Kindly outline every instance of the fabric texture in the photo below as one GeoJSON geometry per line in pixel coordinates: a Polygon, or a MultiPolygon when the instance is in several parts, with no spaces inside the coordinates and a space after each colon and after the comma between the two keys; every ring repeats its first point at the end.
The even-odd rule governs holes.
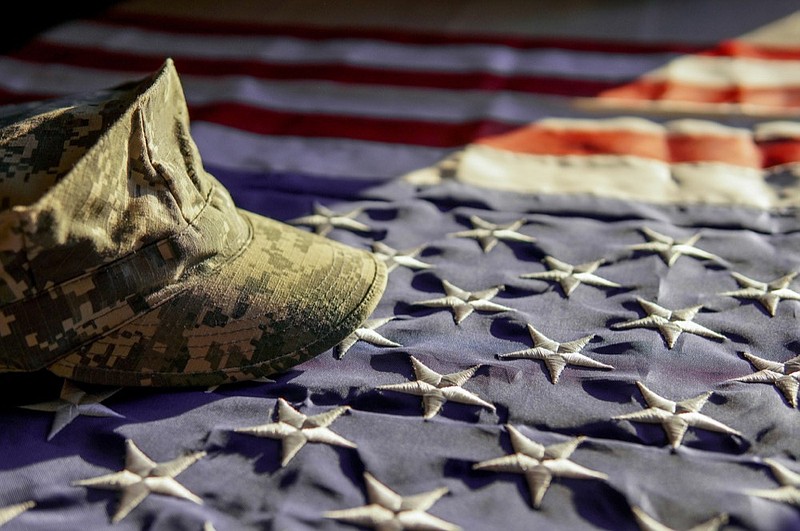
{"type": "Polygon", "coordinates": [[[800,270],[800,136],[797,125],[796,66],[800,45],[796,0],[609,1],[605,0],[351,0],[228,0],[127,0],[103,16],[64,23],[0,60],[0,102],[18,102],[106,87],[156,70],[168,55],[174,58],[191,116],[191,133],[205,164],[240,207],[367,252],[388,266],[387,287],[372,316],[335,347],[270,377],[205,388],[119,388],[65,380],[48,372],[0,374],[0,530],[209,531],[349,531],[375,529],[634,531],[786,531],[800,529],[800,423],[798,419],[800,270]]]}

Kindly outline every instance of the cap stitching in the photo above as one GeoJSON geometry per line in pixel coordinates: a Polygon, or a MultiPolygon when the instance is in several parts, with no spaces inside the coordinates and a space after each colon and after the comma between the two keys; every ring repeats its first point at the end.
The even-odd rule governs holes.
{"type": "MultiPolygon", "coordinates": [[[[260,322],[262,319],[251,317],[243,317],[239,318],[236,318],[236,322],[260,322]]],[[[136,326],[140,328],[156,328],[162,325],[155,323],[143,323],[136,326]]],[[[244,341],[250,341],[248,340],[240,340],[238,341],[233,341],[221,343],[211,343],[207,345],[196,345],[199,347],[204,347],[214,345],[212,344],[223,345],[232,344],[244,341]]],[[[193,334],[194,337],[213,337],[223,334],[211,333],[206,333],[202,334],[193,334]]],[[[327,290],[323,295],[323,297],[328,295],[334,289],[333,285],[328,284],[327,290]]],[[[102,342],[101,338],[98,342],[102,342]]],[[[163,303],[159,303],[160,306],[163,303]]],[[[107,342],[106,342],[108,344],[112,344],[107,342]]]]}
{"type": "MultiPolygon", "coordinates": [[[[90,343],[102,338],[134,320],[146,312],[140,312],[125,320],[113,327],[99,334],[89,337],[82,342],[67,351],[62,353],[54,360],[45,362],[44,367],[57,363],[66,356],[90,343]]],[[[179,238],[184,233],[191,227],[195,227],[195,223],[202,213],[206,211],[217,188],[214,184],[209,191],[206,202],[189,225],[185,227],[179,232],[174,234],[169,237],[147,245],[139,249],[137,253],[146,248],[179,238]]],[[[36,295],[38,297],[48,293],[52,290],[82,279],[87,276],[133,258],[134,253],[130,253],[124,257],[99,268],[63,283],[55,285],[36,295]]],[[[236,258],[248,247],[253,237],[253,229],[248,219],[248,236],[240,249],[230,257],[205,274],[210,274],[236,258]]],[[[120,308],[119,304],[112,308],[108,308],[95,316],[84,324],[84,326],[120,308]]],[[[184,292],[187,288],[179,290],[149,309],[154,309],[174,297],[184,292]]],[[[33,297],[13,302],[0,308],[2,312],[11,306],[30,301],[33,297]]],[[[175,283],[165,285],[162,289],[175,284],[186,278],[184,273],[175,283]]],[[[35,370],[29,368],[26,370],[35,370]]]]}
{"type": "MultiPolygon", "coordinates": [[[[254,231],[250,220],[245,217],[249,228],[248,237],[240,249],[229,258],[212,269],[200,275],[201,278],[212,274],[240,256],[249,246],[253,239],[253,235],[254,231]]],[[[144,314],[137,314],[106,331],[102,334],[96,337],[87,340],[83,343],[74,347],[63,355],[62,358],[92,342],[97,342],[117,330],[142,316],[144,314]]],[[[188,290],[187,286],[186,288],[179,290],[150,308],[145,313],[152,311],[188,290]]],[[[59,363],[68,367],[74,367],[78,365],[58,359],[49,364],[59,363]]]]}
{"type": "MultiPolygon", "coordinates": [[[[275,358],[257,363],[246,365],[238,365],[234,367],[228,367],[206,372],[158,372],[146,373],[146,375],[155,377],[162,376],[183,376],[206,375],[218,373],[226,374],[260,366],[267,364],[273,364],[283,359],[292,357],[307,351],[315,345],[325,342],[332,336],[339,333],[340,329],[357,315],[364,306],[368,306],[383,291],[375,288],[379,284],[383,285],[386,281],[387,275],[384,265],[373,256],[369,255],[376,267],[369,290],[355,308],[337,324],[335,328],[325,335],[291,352],[275,358]]],[[[116,369],[98,369],[106,374],[144,374],[140,371],[127,371],[116,369]]],[[[80,367],[79,365],[61,361],[61,365],[69,368],[80,367]]],[[[227,343],[217,343],[221,345],[238,343],[240,340],[227,343]]]]}
{"type": "MultiPolygon", "coordinates": [[[[0,312],[14,305],[30,302],[33,299],[46,294],[75,282],[85,279],[99,272],[124,263],[134,258],[136,254],[144,250],[178,238],[191,228],[195,227],[195,223],[211,203],[211,198],[216,186],[212,186],[203,206],[195,217],[184,227],[179,231],[165,238],[154,241],[135,250],[117,259],[90,270],[78,276],[73,277],[61,283],[55,284],[28,297],[14,301],[0,307],[0,312]]],[[[27,249],[26,251],[26,260],[27,258],[27,249]]]]}

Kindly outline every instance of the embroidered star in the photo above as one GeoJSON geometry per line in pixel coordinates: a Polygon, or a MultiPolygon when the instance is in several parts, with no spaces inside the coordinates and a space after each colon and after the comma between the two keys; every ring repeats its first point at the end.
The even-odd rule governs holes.
{"type": "MultiPolygon", "coordinates": [[[[674,531],[673,529],[663,524],[652,517],[639,507],[633,505],[632,511],[641,531],[674,531]]],[[[718,531],[720,528],[728,523],[729,518],[727,514],[723,513],[688,529],[687,531],[718,531]]]]}
{"type": "Polygon", "coordinates": [[[339,359],[343,358],[346,353],[357,341],[361,340],[376,346],[387,347],[400,347],[401,345],[386,338],[374,330],[394,319],[394,317],[387,317],[389,318],[370,319],[364,322],[362,326],[358,328],[348,336],[336,347],[337,355],[339,359]]]}
{"type": "Polygon", "coordinates": [[[758,371],[748,375],[728,380],[749,383],[766,383],[774,385],[783,395],[791,407],[796,408],[798,404],[798,391],[800,387],[800,355],[782,363],[767,360],[746,352],[742,352],[742,356],[750,362],[758,371]]]}
{"type": "Polygon", "coordinates": [[[33,500],[4,507],[0,507],[0,527],[30,509],[36,506],[36,504],[33,500]]]}
{"type": "Polygon", "coordinates": [[[520,278],[553,281],[558,282],[562,289],[566,297],[569,297],[576,287],[582,283],[597,287],[619,288],[621,285],[598,276],[593,273],[597,268],[604,263],[603,259],[574,266],[549,256],[543,260],[549,269],[549,271],[525,274],[520,276],[520,278]]]}
{"type": "Polygon", "coordinates": [[[490,312],[515,311],[514,309],[491,302],[490,300],[498,294],[505,287],[499,286],[474,292],[464,290],[452,284],[446,280],[441,280],[446,297],[416,302],[411,304],[437,308],[450,308],[453,313],[455,324],[459,324],[476,310],[490,312]]]}
{"type": "Polygon", "coordinates": [[[672,349],[681,333],[685,332],[716,340],[726,340],[724,336],[692,321],[703,306],[699,305],[677,310],[669,310],[655,303],[647,301],[637,297],[637,301],[646,313],[646,317],[625,322],[617,323],[610,327],[613,329],[649,328],[658,330],[670,349],[672,349]]]}
{"type": "Polygon", "coordinates": [[[432,265],[421,261],[416,258],[426,246],[420,246],[404,251],[399,251],[381,242],[374,242],[372,245],[372,253],[379,259],[384,262],[387,268],[387,273],[392,271],[399,266],[403,266],[413,270],[428,269],[433,267],[432,265]]]}
{"type": "Polygon", "coordinates": [[[501,359],[530,359],[543,361],[549,372],[552,384],[557,383],[562,372],[567,365],[579,366],[598,369],[613,370],[612,366],[593,360],[580,352],[595,335],[591,335],[564,343],[560,343],[548,338],[536,330],[532,325],[528,324],[527,327],[534,344],[533,348],[525,349],[497,356],[501,359]]]}
{"type": "Polygon", "coordinates": [[[792,504],[800,508],[800,474],[797,473],[784,466],[777,461],[772,459],[764,459],[764,462],[769,465],[772,473],[781,485],[781,487],[774,489],[753,489],[745,491],[747,494],[775,501],[792,504]]]}
{"type": "Polygon", "coordinates": [[[80,415],[99,417],[113,417],[122,418],[123,416],[102,404],[101,402],[118,392],[119,388],[98,393],[87,393],[69,380],[65,379],[58,400],[20,406],[22,408],[31,410],[55,413],[50,431],[47,437],[48,441],[80,415]]]}
{"type": "Polygon", "coordinates": [[[451,237],[468,238],[477,240],[485,253],[489,252],[495,247],[499,240],[529,243],[536,242],[535,238],[517,232],[520,227],[528,222],[524,219],[517,220],[509,224],[499,225],[486,221],[475,215],[471,215],[469,219],[474,229],[447,234],[451,237]]]}
{"type": "Polygon", "coordinates": [[[435,416],[441,409],[445,402],[450,401],[470,405],[482,406],[494,411],[495,407],[471,392],[461,388],[476,372],[479,366],[474,366],[468,369],[454,373],[443,375],[429,368],[414,357],[410,356],[416,380],[397,384],[386,384],[376,388],[380,390],[394,391],[423,397],[424,418],[429,419],[435,416]]]}
{"type": "Polygon", "coordinates": [[[361,526],[369,527],[383,531],[421,530],[438,531],[459,531],[459,527],[429,514],[425,512],[449,490],[445,487],[412,496],[402,496],[395,492],[368,473],[364,473],[369,504],[359,507],[349,509],[325,512],[325,517],[361,526]]]}
{"type": "Polygon", "coordinates": [[[722,260],[717,256],[694,246],[701,237],[699,233],[694,235],[686,240],[678,241],[668,236],[659,233],[646,227],[640,229],[648,239],[648,242],[629,246],[628,248],[635,251],[645,251],[659,254],[665,263],[671,267],[677,260],[682,255],[700,259],[717,260],[722,260]]]}
{"type": "Polygon", "coordinates": [[[670,445],[675,449],[680,446],[687,430],[691,427],[733,435],[741,435],[739,432],[699,412],[713,392],[706,392],[696,397],[676,402],[665,398],[652,391],[640,382],[636,382],[639,389],[643,396],[648,407],[641,411],[612,417],[616,420],[626,420],[645,423],[661,424],[665,432],[670,445]]]}
{"type": "Polygon", "coordinates": [[[267,438],[281,440],[283,449],[281,467],[286,466],[290,461],[308,442],[315,443],[320,443],[350,448],[357,448],[356,444],[335,433],[328,428],[338,417],[349,410],[349,406],[340,406],[313,416],[307,416],[298,411],[282,398],[278,398],[277,407],[278,421],[270,423],[251,427],[235,429],[236,432],[267,438]]]}
{"type": "Polygon", "coordinates": [[[730,274],[735,278],[741,289],[737,290],[720,293],[720,295],[748,299],[756,300],[764,307],[771,317],[775,316],[778,303],[782,300],[800,300],[800,293],[787,288],[798,273],[792,273],[768,282],[763,282],[754,280],[734,272],[730,274]]]}
{"type": "Polygon", "coordinates": [[[363,212],[363,208],[357,208],[345,213],[336,213],[323,205],[314,203],[314,214],[290,220],[289,223],[299,225],[311,226],[318,235],[325,236],[331,232],[334,228],[338,228],[360,232],[368,232],[372,230],[369,226],[354,219],[357,216],[363,212]]]}
{"type": "Polygon", "coordinates": [[[73,486],[79,486],[122,491],[122,498],[118,508],[112,519],[112,523],[117,523],[136,507],[151,493],[157,493],[185,499],[198,504],[202,504],[202,500],[187,489],[177,481],[175,477],[204,456],[207,452],[201,451],[185,455],[163,463],[156,463],[144,454],[131,439],[127,439],[126,444],[125,468],[118,472],[97,477],[73,482],[73,486]]]}
{"type": "Polygon", "coordinates": [[[531,440],[510,424],[505,426],[509,434],[514,453],[501,457],[480,462],[473,465],[473,470],[486,470],[497,472],[523,474],[526,479],[530,493],[532,506],[537,509],[541,506],[542,500],[554,477],[563,477],[577,479],[597,479],[604,480],[608,478],[606,474],[586,468],[568,459],[585,437],[577,437],[565,442],[546,446],[531,440]]]}

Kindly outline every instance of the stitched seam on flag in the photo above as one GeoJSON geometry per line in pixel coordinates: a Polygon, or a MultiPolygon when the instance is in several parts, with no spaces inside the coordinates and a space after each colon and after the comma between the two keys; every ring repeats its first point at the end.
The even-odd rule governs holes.
{"type": "MultiPolygon", "coordinates": [[[[169,372],[160,371],[152,374],[164,376],[184,375],[182,376],[201,375],[216,373],[237,373],[243,370],[276,363],[284,359],[293,357],[308,351],[316,345],[328,342],[330,338],[340,334],[343,327],[349,331],[352,327],[350,323],[360,313],[362,308],[371,304],[374,299],[382,293],[380,289],[376,289],[387,277],[385,269],[381,267],[382,264],[372,257],[375,268],[375,273],[372,279],[369,290],[355,308],[349,313],[327,334],[289,353],[254,364],[244,365],[237,365],[233,367],[227,367],[205,372],[187,372],[183,371],[169,372]]],[[[140,371],[127,371],[115,369],[95,368],[105,374],[141,374],[140,371]]],[[[81,367],[78,364],[61,361],[59,365],[70,368],[81,367]]],[[[224,343],[214,343],[202,346],[237,344],[243,340],[237,340],[224,343]]]]}

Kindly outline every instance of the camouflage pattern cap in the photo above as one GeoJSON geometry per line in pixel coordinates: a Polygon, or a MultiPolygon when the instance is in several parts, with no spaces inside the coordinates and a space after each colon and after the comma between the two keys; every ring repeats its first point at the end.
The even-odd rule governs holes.
{"type": "Polygon", "coordinates": [[[204,386],[259,377],[281,371],[334,346],[354,330],[372,312],[386,285],[386,268],[370,254],[235,207],[225,187],[204,170],[196,147],[189,135],[188,115],[180,82],[171,60],[167,60],[161,70],[146,80],[89,95],[77,102],[50,102],[0,110],[0,372],[48,370],[62,376],[89,383],[129,386],[204,386]]]}

